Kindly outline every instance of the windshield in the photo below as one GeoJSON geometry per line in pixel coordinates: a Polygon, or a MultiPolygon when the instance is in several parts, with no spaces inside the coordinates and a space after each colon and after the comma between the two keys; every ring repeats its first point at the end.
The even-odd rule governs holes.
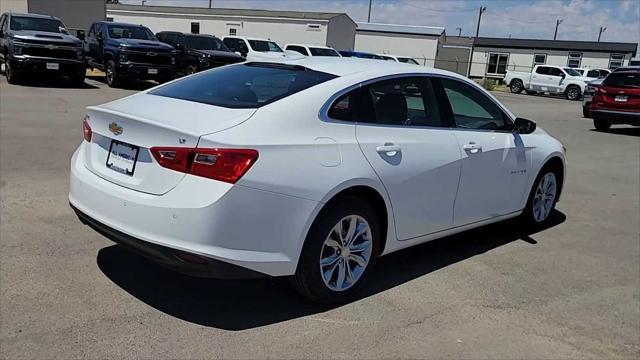
{"type": "Polygon", "coordinates": [[[341,56],[333,49],[323,48],[318,48],[310,47],[309,49],[310,51],[312,56],[322,56],[337,57],[341,56]]]}
{"type": "Polygon", "coordinates": [[[220,39],[212,37],[196,36],[186,36],[186,47],[199,50],[210,50],[229,51],[229,50],[220,39]]]}
{"type": "Polygon", "coordinates": [[[254,63],[221,67],[189,77],[183,78],[149,92],[150,94],[230,108],[257,108],[273,102],[336,77],[335,75],[314,71],[303,67],[279,64],[254,63]]]}
{"type": "Polygon", "coordinates": [[[624,88],[640,88],[640,72],[631,73],[619,72],[615,72],[608,75],[605,79],[603,83],[604,86],[624,88]]]}
{"type": "Polygon", "coordinates": [[[56,33],[67,33],[63,23],[59,20],[55,19],[42,18],[26,17],[22,17],[12,16],[10,23],[10,29],[18,31],[24,30],[35,31],[51,32],[56,33]]]}
{"type": "Polygon", "coordinates": [[[573,76],[581,76],[581,74],[577,71],[571,68],[564,68],[565,71],[568,75],[573,76]]]}
{"type": "Polygon", "coordinates": [[[398,61],[404,63],[408,63],[418,65],[420,64],[415,60],[412,58],[400,58],[399,56],[398,61]]]}
{"type": "Polygon", "coordinates": [[[380,55],[381,58],[388,61],[397,61],[393,58],[388,56],[382,55],[380,55]]]}
{"type": "Polygon", "coordinates": [[[271,41],[257,40],[248,40],[249,43],[251,48],[255,51],[260,52],[283,52],[283,51],[276,43],[271,41]]]}
{"type": "Polygon", "coordinates": [[[124,38],[144,40],[157,41],[154,35],[148,28],[141,26],[115,25],[109,25],[108,28],[109,37],[113,39],[117,39],[124,38]]]}

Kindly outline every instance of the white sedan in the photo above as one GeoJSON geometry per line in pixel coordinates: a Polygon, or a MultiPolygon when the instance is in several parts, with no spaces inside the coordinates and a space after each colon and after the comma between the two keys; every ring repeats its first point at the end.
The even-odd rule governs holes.
{"type": "Polygon", "coordinates": [[[350,300],[368,276],[379,256],[447,235],[518,216],[535,225],[547,222],[560,195],[565,175],[565,154],[563,146],[531,121],[516,117],[489,93],[468,79],[446,71],[372,60],[313,57],[281,63],[246,63],[227,66],[189,76],[103,105],[88,107],[83,123],[85,138],[71,159],[69,202],[81,220],[111,239],[176,270],[197,275],[223,278],[240,278],[260,276],[291,276],[299,292],[323,304],[350,300]]]}

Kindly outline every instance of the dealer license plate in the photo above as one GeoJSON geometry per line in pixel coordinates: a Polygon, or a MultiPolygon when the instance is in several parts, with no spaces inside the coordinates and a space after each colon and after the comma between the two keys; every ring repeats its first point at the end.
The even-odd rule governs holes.
{"type": "Polygon", "coordinates": [[[627,96],[621,95],[617,95],[615,98],[615,102],[627,102],[628,98],[627,96]]]}
{"type": "Polygon", "coordinates": [[[158,70],[156,69],[148,69],[148,74],[158,74],[158,70]]]}
{"type": "Polygon", "coordinates": [[[111,144],[108,157],[107,156],[106,166],[115,171],[132,176],[134,171],[139,150],[137,146],[132,145],[113,140],[111,144]]]}
{"type": "Polygon", "coordinates": [[[46,63],[46,69],[49,70],[59,70],[59,64],[57,63],[46,63]]]}

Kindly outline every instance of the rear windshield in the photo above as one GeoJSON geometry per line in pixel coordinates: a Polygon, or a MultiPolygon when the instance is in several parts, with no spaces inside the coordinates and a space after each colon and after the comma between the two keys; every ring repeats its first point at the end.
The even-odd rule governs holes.
{"type": "Polygon", "coordinates": [[[257,108],[273,102],[336,77],[335,75],[314,71],[303,67],[280,64],[250,63],[219,68],[173,82],[150,92],[150,94],[219,106],[230,108],[257,108]]]}
{"type": "Polygon", "coordinates": [[[67,32],[62,22],[56,19],[39,18],[31,17],[26,17],[12,16],[10,23],[10,29],[17,31],[39,31],[57,33],[67,33],[67,32]]]}
{"type": "Polygon", "coordinates": [[[261,52],[283,52],[283,51],[275,42],[259,40],[248,40],[249,43],[251,47],[254,51],[261,52]]]}
{"type": "Polygon", "coordinates": [[[608,75],[605,79],[603,83],[604,86],[616,87],[627,88],[640,88],[640,72],[629,73],[619,72],[615,72],[608,75]]]}
{"type": "Polygon", "coordinates": [[[338,57],[340,56],[336,51],[332,49],[322,48],[318,48],[310,47],[309,49],[311,53],[312,56],[321,56],[338,57]]]}
{"type": "Polygon", "coordinates": [[[400,58],[399,56],[398,61],[404,63],[408,63],[418,65],[420,64],[415,60],[412,58],[400,58]]]}

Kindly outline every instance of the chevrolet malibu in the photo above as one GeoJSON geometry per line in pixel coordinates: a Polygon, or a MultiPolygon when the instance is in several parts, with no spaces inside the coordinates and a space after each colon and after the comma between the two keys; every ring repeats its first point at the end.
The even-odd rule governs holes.
{"type": "Polygon", "coordinates": [[[84,140],[72,157],[69,201],[81,221],[116,242],[171,268],[192,275],[234,279],[262,276],[289,276],[299,292],[317,302],[334,303],[350,300],[366,280],[380,256],[430,240],[518,216],[537,227],[548,221],[561,192],[565,174],[565,154],[563,146],[531,121],[517,117],[489,93],[466,78],[444,71],[390,62],[312,57],[280,63],[243,63],[209,70],[106,104],[88,107],[83,123],[84,140]]]}

